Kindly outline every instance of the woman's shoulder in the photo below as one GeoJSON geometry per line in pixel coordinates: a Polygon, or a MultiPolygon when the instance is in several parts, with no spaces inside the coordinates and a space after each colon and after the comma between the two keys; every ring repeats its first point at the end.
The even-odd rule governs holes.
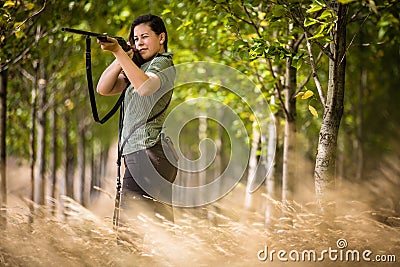
{"type": "Polygon", "coordinates": [[[165,52],[163,53],[158,53],[157,56],[166,57],[171,59],[172,61],[173,53],[169,52],[165,52]]]}
{"type": "Polygon", "coordinates": [[[164,52],[166,53],[160,53],[155,57],[155,61],[156,60],[160,62],[163,62],[167,64],[173,65],[173,55],[174,54],[170,53],[164,52]]]}
{"type": "Polygon", "coordinates": [[[169,53],[161,53],[163,54],[159,54],[152,59],[148,64],[142,66],[148,71],[152,72],[152,70],[160,71],[171,67],[174,66],[173,60],[172,59],[172,55],[169,53]]]}

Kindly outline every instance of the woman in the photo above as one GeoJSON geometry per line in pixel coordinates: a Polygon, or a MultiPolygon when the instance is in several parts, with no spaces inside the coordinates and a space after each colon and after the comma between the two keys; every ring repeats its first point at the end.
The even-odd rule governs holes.
{"type": "Polygon", "coordinates": [[[171,203],[171,186],[177,174],[177,169],[167,160],[161,144],[162,128],[165,117],[165,111],[171,98],[175,74],[171,54],[167,53],[168,36],[164,23],[160,17],[149,14],[138,17],[132,24],[129,39],[132,48],[129,52],[125,52],[115,39],[108,37],[107,42],[98,41],[102,49],[111,52],[116,58],[106,69],[100,77],[97,88],[98,93],[104,95],[121,94],[126,88],[123,106],[123,119],[121,143],[125,143],[122,153],[125,164],[125,173],[123,179],[121,206],[123,221],[134,220],[132,214],[145,213],[154,215],[156,211],[166,219],[173,220],[172,207],[161,202],[171,203]],[[140,55],[141,61],[133,61],[131,57],[140,55]],[[136,129],[139,124],[147,120],[147,123],[136,129]],[[171,183],[160,183],[160,179],[164,179],[171,183]]]}

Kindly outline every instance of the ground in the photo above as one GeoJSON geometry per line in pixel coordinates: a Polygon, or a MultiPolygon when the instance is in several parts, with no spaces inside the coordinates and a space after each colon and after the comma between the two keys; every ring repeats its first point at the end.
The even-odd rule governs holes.
{"type": "MultiPolygon", "coordinates": [[[[315,207],[312,198],[302,197],[300,202],[293,202],[289,209],[282,213],[285,208],[280,201],[267,198],[260,190],[253,197],[253,204],[250,208],[244,209],[244,186],[239,186],[222,199],[205,207],[194,209],[175,209],[176,224],[158,221],[143,216],[141,219],[146,228],[147,235],[142,239],[133,239],[131,234],[135,229],[114,229],[111,220],[113,200],[106,193],[88,210],[74,201],[65,197],[60,200],[67,206],[65,215],[59,214],[53,215],[48,209],[37,207],[34,216],[30,214],[27,203],[22,200],[23,186],[10,182],[10,203],[7,210],[7,226],[1,230],[0,249],[0,266],[289,266],[343,266],[343,262],[350,266],[398,266],[400,259],[400,221],[392,195],[393,190],[399,181],[397,176],[389,179],[384,177],[362,185],[341,183],[339,187],[340,191],[336,198],[336,216],[328,222],[315,212],[315,207]],[[267,225],[265,218],[265,206],[268,202],[274,213],[267,225]]],[[[313,195],[305,185],[301,190],[306,195],[313,195]]]]}

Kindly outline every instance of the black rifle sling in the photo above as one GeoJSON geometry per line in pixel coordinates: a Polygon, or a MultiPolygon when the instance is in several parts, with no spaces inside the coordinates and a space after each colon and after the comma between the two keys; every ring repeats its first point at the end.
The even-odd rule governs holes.
{"type": "Polygon", "coordinates": [[[91,106],[93,118],[98,123],[103,124],[111,118],[117,111],[120,107],[123,101],[125,93],[125,91],[123,91],[115,104],[109,112],[101,119],[99,118],[98,113],[93,85],[91,66],[91,45],[90,41],[91,41],[90,37],[86,37],[86,70],[88,85],[88,89],[91,106]]]}

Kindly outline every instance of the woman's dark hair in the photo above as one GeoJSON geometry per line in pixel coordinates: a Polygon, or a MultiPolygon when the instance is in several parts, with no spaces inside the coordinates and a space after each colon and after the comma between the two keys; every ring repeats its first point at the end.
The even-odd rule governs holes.
{"type": "Polygon", "coordinates": [[[167,30],[163,21],[161,18],[155,15],[151,14],[148,14],[137,17],[132,24],[129,36],[129,41],[134,44],[134,29],[137,25],[145,23],[146,24],[158,35],[164,32],[165,34],[165,40],[163,44],[164,46],[165,52],[167,52],[168,38],[167,30]]]}

